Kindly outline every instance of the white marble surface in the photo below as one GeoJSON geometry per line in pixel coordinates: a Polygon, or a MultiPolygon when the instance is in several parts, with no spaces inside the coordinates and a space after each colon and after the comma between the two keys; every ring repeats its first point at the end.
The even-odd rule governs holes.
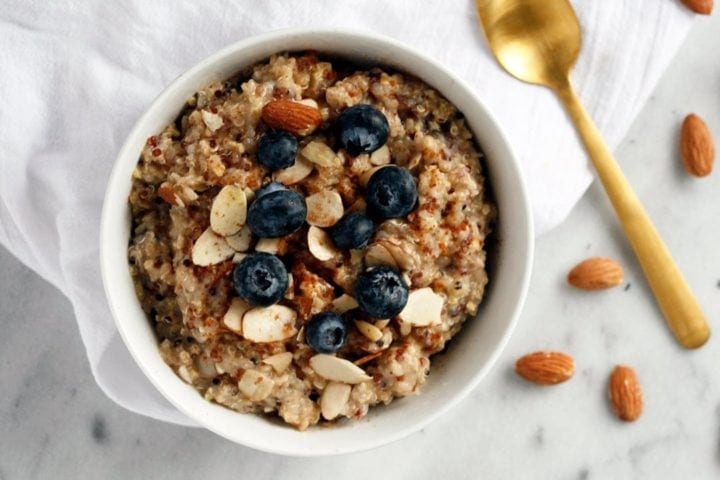
{"type": "MultiPolygon", "coordinates": [[[[681,350],[668,332],[599,187],[594,186],[563,225],[539,240],[531,290],[520,324],[496,368],[470,397],[437,422],[412,437],[372,452],[327,459],[290,459],[264,454],[231,444],[206,431],[163,424],[124,411],[104,397],[91,378],[69,305],[57,292],[0,250],[0,365],[0,480],[46,478],[176,479],[181,478],[396,478],[454,478],[653,479],[678,478],[720,478],[720,383],[715,380],[720,362],[718,332],[701,351],[681,350]],[[513,360],[528,351],[549,348],[564,350],[574,356],[579,369],[571,382],[552,388],[538,388],[519,381],[512,371],[513,360]],[[606,400],[606,376],[617,362],[636,367],[646,395],[645,413],[637,423],[625,424],[613,419],[606,400]],[[613,255],[626,266],[626,285],[608,292],[588,294],[572,291],[563,282],[568,268],[587,255],[613,255]]],[[[704,116],[720,141],[720,15],[700,20],[616,155],[682,267],[716,330],[720,292],[720,256],[717,252],[720,172],[700,181],[685,177],[677,157],[677,133],[683,115],[693,110],[704,116]]]]}

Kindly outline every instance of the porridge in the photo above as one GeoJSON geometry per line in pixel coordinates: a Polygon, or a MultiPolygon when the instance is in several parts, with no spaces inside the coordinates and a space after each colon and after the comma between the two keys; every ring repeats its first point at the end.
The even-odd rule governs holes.
{"type": "Polygon", "coordinates": [[[373,406],[418,392],[428,376],[431,360],[476,312],[487,283],[485,242],[495,215],[483,177],[480,152],[460,112],[437,92],[414,77],[382,69],[356,70],[344,62],[327,61],[310,53],[277,55],[228,80],[210,84],[191,97],[175,122],[147,140],[134,173],[130,198],[132,226],[128,258],[138,297],[156,332],[162,357],[177,374],[208,400],[238,411],[277,416],[298,429],[345,418],[360,419],[373,406]]]}

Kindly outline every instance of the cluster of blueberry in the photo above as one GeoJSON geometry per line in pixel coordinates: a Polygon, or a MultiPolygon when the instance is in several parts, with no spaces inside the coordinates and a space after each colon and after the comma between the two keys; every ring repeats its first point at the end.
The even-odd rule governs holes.
{"type": "MultiPolygon", "coordinates": [[[[415,208],[418,196],[415,181],[407,169],[391,165],[380,169],[371,176],[366,187],[367,213],[349,213],[330,228],[329,234],[336,247],[346,250],[366,247],[374,232],[377,221],[405,216],[415,208]]],[[[247,213],[247,226],[258,238],[277,238],[296,232],[306,221],[307,207],[302,194],[273,181],[259,189],[247,213]]],[[[280,300],[288,287],[288,273],[282,261],[275,255],[259,252],[247,256],[234,268],[233,281],[235,292],[250,304],[258,306],[268,306],[280,300]]],[[[401,312],[408,300],[408,287],[399,272],[389,267],[377,267],[359,274],[356,285],[356,299],[361,309],[372,318],[390,318],[401,312]]],[[[369,105],[359,105],[345,109],[335,124],[338,144],[352,156],[374,152],[386,143],[389,132],[389,122],[381,112],[369,105]]],[[[305,337],[308,344],[319,353],[333,353],[343,347],[347,340],[348,322],[337,313],[323,312],[312,317],[306,327],[305,337]]],[[[259,143],[256,155],[259,163],[271,170],[286,168],[294,164],[298,149],[298,141],[292,134],[282,131],[270,131],[264,135],[259,143]]]]}

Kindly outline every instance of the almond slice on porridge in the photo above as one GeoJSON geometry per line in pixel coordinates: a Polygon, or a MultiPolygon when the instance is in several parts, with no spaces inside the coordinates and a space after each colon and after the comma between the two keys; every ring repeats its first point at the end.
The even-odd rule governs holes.
{"type": "Polygon", "coordinates": [[[212,205],[210,215],[210,224],[214,232],[225,237],[238,233],[245,224],[247,213],[247,200],[243,188],[235,185],[228,185],[223,187],[215,198],[212,205]]]}
{"type": "Polygon", "coordinates": [[[243,337],[257,343],[266,343],[284,340],[293,336],[297,333],[295,323],[297,316],[296,312],[290,308],[285,306],[276,304],[266,307],[256,307],[246,312],[243,318],[242,327],[243,337]]]}
{"type": "Polygon", "coordinates": [[[309,359],[309,363],[311,368],[320,376],[328,380],[350,384],[356,384],[371,380],[371,377],[366,374],[363,369],[358,367],[349,361],[332,355],[324,354],[317,354],[309,359]]]}
{"type": "Polygon", "coordinates": [[[277,354],[264,358],[262,362],[271,366],[276,373],[280,374],[284,372],[289,366],[292,363],[293,355],[291,352],[285,352],[277,354]]]}
{"type": "Polygon", "coordinates": [[[307,209],[307,222],[311,225],[319,227],[330,227],[339,221],[342,217],[344,213],[344,209],[341,197],[338,192],[323,190],[305,198],[307,209]]]}
{"type": "Polygon", "coordinates": [[[232,298],[232,300],[229,308],[223,318],[223,324],[229,329],[239,335],[242,335],[242,320],[245,313],[252,308],[252,307],[239,297],[232,298]]]}
{"type": "Polygon", "coordinates": [[[277,171],[273,176],[274,180],[286,185],[292,185],[300,182],[310,175],[314,169],[314,165],[301,157],[297,157],[293,165],[287,168],[277,171]]]}
{"type": "Polygon", "coordinates": [[[338,251],[334,246],[328,234],[323,230],[317,227],[311,225],[308,230],[307,241],[309,251],[315,258],[321,261],[328,261],[340,253],[338,251]]]}
{"type": "Polygon", "coordinates": [[[349,399],[352,388],[351,385],[337,382],[329,382],[323,391],[320,401],[321,415],[327,420],[333,420],[340,414],[347,403],[349,399]]]}
{"type": "Polygon", "coordinates": [[[227,236],[225,238],[227,242],[232,248],[238,252],[245,252],[249,249],[252,242],[252,233],[247,226],[243,226],[240,231],[233,235],[227,236]]]}
{"type": "Polygon", "coordinates": [[[409,292],[407,304],[398,316],[405,323],[415,326],[426,326],[440,323],[442,319],[441,315],[444,303],[444,298],[436,293],[430,287],[426,287],[409,292]]]}
{"type": "Polygon", "coordinates": [[[321,141],[312,141],[300,150],[300,154],[309,161],[321,167],[340,167],[342,162],[335,152],[326,144],[321,141]]]}
{"type": "Polygon", "coordinates": [[[225,238],[217,234],[209,227],[198,237],[194,244],[191,253],[192,262],[198,266],[208,266],[220,263],[233,256],[235,250],[226,242],[225,238]]]}

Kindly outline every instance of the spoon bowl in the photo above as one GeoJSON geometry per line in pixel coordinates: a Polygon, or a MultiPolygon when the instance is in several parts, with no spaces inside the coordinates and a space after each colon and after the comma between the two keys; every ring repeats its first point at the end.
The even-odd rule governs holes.
{"type": "Polygon", "coordinates": [[[545,86],[553,89],[563,103],[581,138],[642,268],[659,306],[669,326],[679,343],[688,348],[697,348],[706,342],[710,334],[709,326],[697,301],[656,229],[572,87],[569,76],[580,50],[581,34],[578,18],[568,0],[476,0],[478,15],[492,52],[506,71],[522,81],[545,86]]]}
{"type": "Polygon", "coordinates": [[[479,15],[490,46],[497,59],[506,71],[518,79],[530,83],[556,88],[568,81],[569,74],[579,54],[581,43],[581,34],[578,20],[570,4],[565,0],[514,0],[477,0],[479,15]]]}

